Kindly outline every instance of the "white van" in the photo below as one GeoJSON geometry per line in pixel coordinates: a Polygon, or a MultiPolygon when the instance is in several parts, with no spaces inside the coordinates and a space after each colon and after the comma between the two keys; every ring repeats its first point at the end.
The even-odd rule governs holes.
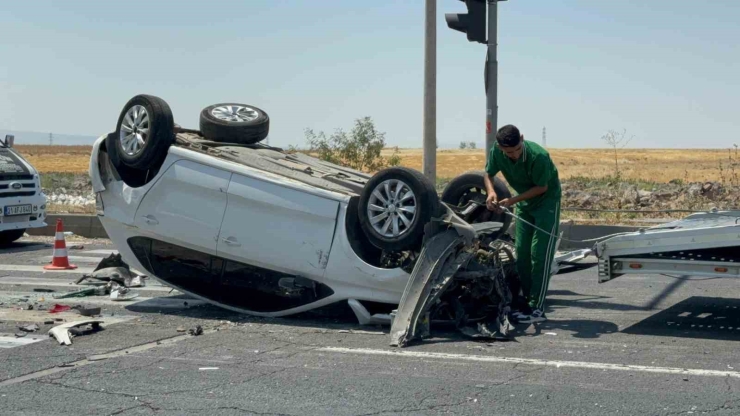
{"type": "Polygon", "coordinates": [[[47,200],[41,188],[40,177],[35,168],[30,164],[17,152],[13,148],[14,136],[6,135],[5,139],[0,141],[0,246],[8,245],[21,237],[28,228],[46,227],[45,214],[47,200]]]}

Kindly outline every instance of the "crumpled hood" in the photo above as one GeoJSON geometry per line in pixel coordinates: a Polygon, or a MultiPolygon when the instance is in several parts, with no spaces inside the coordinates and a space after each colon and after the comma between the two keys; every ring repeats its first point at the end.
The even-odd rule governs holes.
{"type": "Polygon", "coordinates": [[[11,148],[6,148],[0,147],[0,178],[5,174],[26,175],[30,174],[32,175],[37,173],[35,169],[18,153],[11,148]]]}

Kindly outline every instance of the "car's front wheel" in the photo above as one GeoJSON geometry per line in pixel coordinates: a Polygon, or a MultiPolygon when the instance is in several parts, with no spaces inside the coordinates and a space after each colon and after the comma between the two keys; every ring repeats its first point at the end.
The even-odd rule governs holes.
{"type": "Polygon", "coordinates": [[[361,195],[358,207],[358,214],[361,226],[369,241],[378,248],[388,251],[400,251],[419,248],[423,238],[424,228],[434,215],[438,214],[441,207],[439,199],[433,184],[418,171],[403,167],[391,167],[376,173],[366,184],[361,195]]]}
{"type": "MultiPolygon", "coordinates": [[[[510,216],[503,213],[498,214],[489,210],[484,206],[487,197],[487,193],[484,180],[486,173],[485,171],[472,171],[461,174],[448,183],[442,193],[441,198],[442,202],[455,207],[465,207],[471,200],[483,205],[474,210],[463,218],[467,223],[477,223],[490,221],[504,223],[500,232],[496,233],[498,235],[506,232],[511,223],[512,219],[510,216]]],[[[511,198],[511,194],[505,183],[497,177],[494,177],[494,189],[499,199],[511,198]]]]}
{"type": "Polygon", "coordinates": [[[109,136],[106,143],[106,147],[114,164],[120,165],[139,170],[146,170],[158,167],[166,156],[169,148],[175,139],[173,115],[171,109],[165,101],[158,97],[147,95],[136,95],[126,104],[120,114],[115,135],[109,136]]]}

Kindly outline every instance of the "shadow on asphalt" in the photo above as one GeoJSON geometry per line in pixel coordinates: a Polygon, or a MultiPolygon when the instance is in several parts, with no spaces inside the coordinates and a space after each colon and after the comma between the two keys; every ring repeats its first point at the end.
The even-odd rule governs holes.
{"type": "Polygon", "coordinates": [[[740,341],[740,299],[732,299],[708,297],[691,297],[673,306],[647,318],[623,330],[623,333],[638,335],[667,336],[673,337],[740,341]]]}
{"type": "Polygon", "coordinates": [[[541,323],[531,324],[517,324],[514,334],[515,337],[525,337],[540,336],[547,332],[563,331],[572,333],[572,337],[576,338],[591,339],[599,338],[601,335],[615,333],[619,332],[618,325],[607,321],[572,319],[570,320],[549,320],[541,323]],[[522,333],[527,330],[530,326],[534,328],[534,333],[522,333]]]}
{"type": "MultiPolygon", "coordinates": [[[[148,300],[125,306],[126,310],[137,313],[169,315],[188,318],[219,320],[227,320],[239,323],[267,323],[277,325],[285,325],[297,327],[310,327],[321,326],[330,329],[356,329],[377,330],[377,327],[360,325],[350,307],[346,302],[339,302],[311,311],[285,317],[259,317],[231,311],[211,304],[200,304],[186,307],[185,303],[195,301],[187,295],[168,296],[167,300],[182,300],[184,308],[164,308],[156,303],[156,299],[148,300]]],[[[386,333],[389,328],[383,327],[386,333]]]]}
{"type": "Polygon", "coordinates": [[[548,308],[545,312],[550,313],[562,309],[575,307],[579,308],[601,310],[632,311],[647,311],[651,309],[650,307],[610,302],[604,301],[613,298],[606,296],[583,294],[578,293],[568,290],[548,290],[548,297],[547,302],[548,308]],[[578,299],[551,299],[550,296],[567,296],[578,297],[578,299]]]}
{"type": "Polygon", "coordinates": [[[567,274],[571,273],[584,270],[598,266],[598,263],[574,263],[563,266],[562,265],[556,274],[557,275],[567,274]]]}
{"type": "Polygon", "coordinates": [[[43,250],[47,250],[54,245],[41,242],[16,242],[6,246],[0,248],[0,254],[16,253],[29,252],[43,250]]]}

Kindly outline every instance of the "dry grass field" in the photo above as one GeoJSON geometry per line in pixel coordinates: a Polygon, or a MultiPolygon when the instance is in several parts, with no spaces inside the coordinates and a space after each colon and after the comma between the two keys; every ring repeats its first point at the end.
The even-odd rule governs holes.
{"type": "MultiPolygon", "coordinates": [[[[663,183],[676,179],[690,182],[717,181],[721,180],[720,165],[728,182],[732,173],[732,162],[737,160],[734,148],[731,154],[726,150],[623,149],[619,153],[619,165],[623,178],[663,183]]],[[[558,169],[561,179],[580,177],[599,178],[615,174],[614,152],[606,149],[549,149],[558,169]]],[[[437,176],[441,178],[453,177],[465,171],[485,168],[486,153],[482,150],[441,150],[437,151],[437,176]]],[[[422,170],[422,149],[399,149],[398,154],[401,158],[401,165],[422,170]]],[[[395,150],[387,149],[383,154],[390,155],[395,150]]]]}
{"type": "MultiPolygon", "coordinates": [[[[689,150],[645,149],[624,149],[619,152],[620,169],[624,178],[656,182],[667,182],[676,179],[692,182],[720,181],[723,174],[728,181],[733,174],[733,167],[730,158],[737,160],[735,150],[689,150]]],[[[91,146],[18,145],[17,149],[42,173],[56,172],[73,173],[87,173],[91,146]]],[[[550,151],[563,179],[574,177],[585,177],[598,178],[614,174],[614,152],[604,149],[551,149],[550,151]]],[[[450,178],[468,170],[483,169],[485,165],[485,154],[483,150],[456,150],[440,149],[437,153],[437,176],[441,178],[450,178]]],[[[402,165],[421,170],[422,149],[398,149],[402,165]]],[[[394,152],[395,148],[388,148],[382,153],[387,156],[394,152]]]]}
{"type": "Polygon", "coordinates": [[[89,166],[89,161],[92,147],[83,145],[77,146],[72,146],[56,145],[52,146],[46,145],[17,145],[15,148],[41,173],[57,172],[64,173],[87,173],[89,166]]]}

